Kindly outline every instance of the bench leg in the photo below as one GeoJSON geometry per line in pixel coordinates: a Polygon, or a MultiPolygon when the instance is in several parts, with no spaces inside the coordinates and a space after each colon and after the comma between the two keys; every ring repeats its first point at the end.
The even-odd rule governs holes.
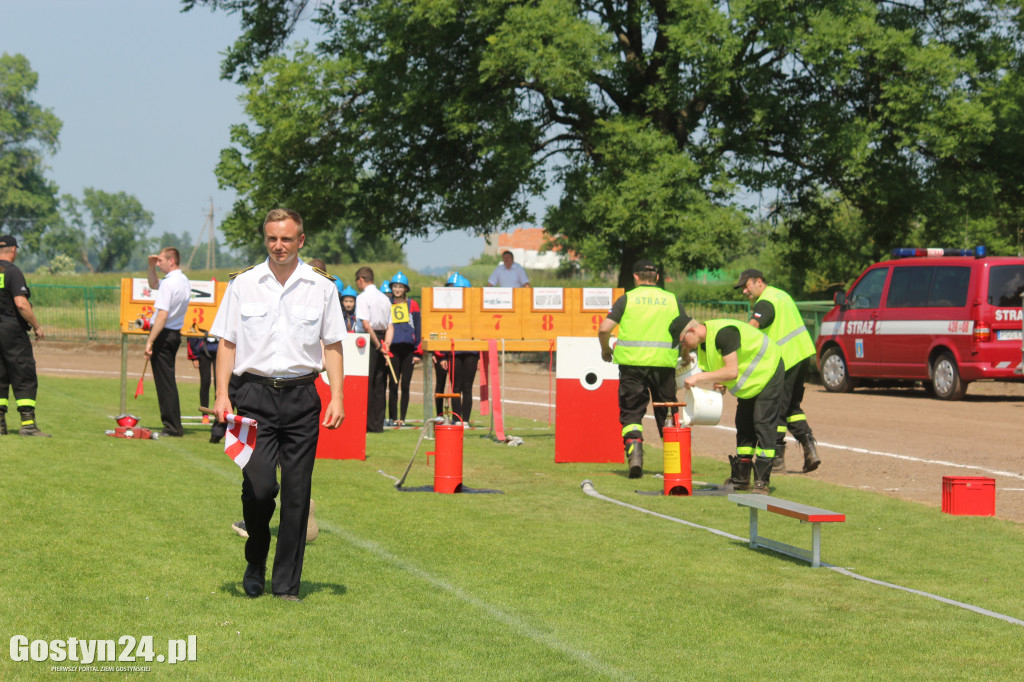
{"type": "Polygon", "coordinates": [[[758,537],[758,509],[750,506],[749,529],[749,546],[753,549],[758,547],[757,539],[758,537]]]}
{"type": "Polygon", "coordinates": [[[819,522],[812,522],[812,567],[816,568],[820,566],[820,561],[821,525],[819,522]]]}

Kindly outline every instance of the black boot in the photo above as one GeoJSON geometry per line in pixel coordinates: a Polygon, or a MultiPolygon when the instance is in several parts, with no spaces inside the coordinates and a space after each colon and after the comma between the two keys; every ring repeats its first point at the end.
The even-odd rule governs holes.
{"type": "Polygon", "coordinates": [[[784,458],[786,446],[783,444],[781,445],[776,445],[774,458],[772,464],[772,471],[776,473],[786,473],[784,458]]]}
{"type": "Polygon", "coordinates": [[[629,470],[628,477],[632,479],[642,478],[643,460],[643,443],[642,438],[628,438],[625,442],[625,453],[628,463],[629,470]]]}
{"type": "Polygon", "coordinates": [[[50,437],[50,435],[39,430],[36,424],[35,419],[34,409],[23,409],[19,408],[19,412],[21,417],[21,424],[19,434],[21,436],[29,436],[50,437]]]}
{"type": "Polygon", "coordinates": [[[752,465],[751,459],[747,457],[730,456],[730,462],[732,466],[732,475],[724,482],[727,484],[732,484],[735,491],[747,491],[751,489],[750,477],[752,465]]]}
{"type": "Polygon", "coordinates": [[[802,473],[808,473],[817,469],[821,463],[816,450],[816,442],[813,436],[808,436],[800,442],[803,449],[804,459],[804,464],[802,473]]]}
{"type": "Polygon", "coordinates": [[[8,430],[6,422],[6,408],[0,410],[0,435],[8,435],[8,430]]]}
{"type": "Polygon", "coordinates": [[[754,494],[761,494],[770,495],[769,484],[771,474],[773,466],[772,462],[773,458],[757,456],[753,464],[755,479],[754,486],[751,492],[754,494]]]}

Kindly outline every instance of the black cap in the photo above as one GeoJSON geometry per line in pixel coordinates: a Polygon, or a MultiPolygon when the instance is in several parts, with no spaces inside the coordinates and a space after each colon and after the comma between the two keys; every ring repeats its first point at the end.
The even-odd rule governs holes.
{"type": "Polygon", "coordinates": [[[754,269],[747,269],[742,272],[737,283],[734,287],[734,289],[742,289],[746,284],[748,280],[756,278],[764,280],[764,275],[760,270],[754,269]]]}
{"type": "Polygon", "coordinates": [[[17,247],[18,243],[15,237],[10,235],[0,237],[0,248],[9,247],[17,247]]]}
{"type": "Polygon", "coordinates": [[[692,321],[692,318],[684,313],[676,317],[670,324],[669,329],[669,333],[672,339],[672,347],[674,348],[678,346],[680,342],[680,336],[683,332],[688,324],[692,321]]]}
{"type": "Polygon", "coordinates": [[[657,272],[657,269],[655,265],[652,261],[646,259],[642,259],[635,262],[633,266],[633,274],[644,272],[657,272]]]}

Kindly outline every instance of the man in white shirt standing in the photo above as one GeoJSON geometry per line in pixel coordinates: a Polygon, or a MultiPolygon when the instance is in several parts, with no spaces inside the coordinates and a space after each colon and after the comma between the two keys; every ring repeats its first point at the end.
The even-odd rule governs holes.
{"type": "Polygon", "coordinates": [[[385,357],[389,350],[394,331],[391,319],[391,302],[387,295],[378,290],[374,283],[374,274],[371,268],[365,266],[358,269],[355,274],[355,284],[361,293],[357,296],[355,312],[356,317],[370,334],[370,340],[375,352],[370,353],[369,379],[367,394],[367,422],[366,429],[369,434],[383,432],[386,402],[386,394],[388,370],[385,357]]]}
{"type": "Polygon", "coordinates": [[[269,211],[264,223],[264,240],[269,256],[265,262],[233,275],[209,333],[221,339],[217,357],[217,391],[214,409],[220,422],[228,411],[258,421],[257,438],[248,462],[243,466],[242,498],[243,514],[248,537],[245,546],[246,568],[242,583],[246,595],[256,598],[264,592],[267,559],[271,540],[270,524],[276,507],[275,498],[280,490],[281,509],[272,578],[273,596],[298,602],[310,505],[311,483],[320,426],[337,429],[344,419],[342,342],[346,333],[333,276],[318,272],[297,257],[304,240],[301,215],[285,208],[269,211]],[[320,419],[322,403],[313,382],[325,367],[332,395],[320,419]],[[237,384],[232,409],[231,380],[237,384]],[[281,469],[281,484],[277,481],[277,466],[281,469]]]}
{"type": "Polygon", "coordinates": [[[510,287],[515,288],[530,287],[529,279],[525,270],[522,266],[514,262],[514,256],[511,251],[507,250],[502,253],[502,264],[497,266],[488,279],[487,284],[492,287],[510,287]]]}
{"type": "Polygon", "coordinates": [[[165,247],[157,254],[148,256],[148,283],[157,293],[152,324],[145,351],[145,357],[149,359],[156,388],[163,429],[160,435],[166,437],[183,437],[180,406],[175,374],[175,358],[181,342],[181,331],[191,296],[191,284],[180,268],[180,255],[178,250],[172,247],[165,247]],[[159,281],[156,272],[157,267],[166,275],[159,281]]]}

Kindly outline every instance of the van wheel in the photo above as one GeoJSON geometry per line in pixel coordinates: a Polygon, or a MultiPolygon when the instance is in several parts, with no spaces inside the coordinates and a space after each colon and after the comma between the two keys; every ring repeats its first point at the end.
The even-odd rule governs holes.
{"type": "Polygon", "coordinates": [[[837,347],[831,347],[823,354],[821,362],[821,374],[824,386],[829,392],[850,392],[854,386],[854,380],[849,376],[846,363],[841,350],[837,347]]]}
{"type": "Polygon", "coordinates": [[[955,358],[947,351],[938,356],[932,366],[932,392],[936,398],[944,400],[959,400],[963,398],[966,392],[967,384],[961,380],[955,358]]]}

